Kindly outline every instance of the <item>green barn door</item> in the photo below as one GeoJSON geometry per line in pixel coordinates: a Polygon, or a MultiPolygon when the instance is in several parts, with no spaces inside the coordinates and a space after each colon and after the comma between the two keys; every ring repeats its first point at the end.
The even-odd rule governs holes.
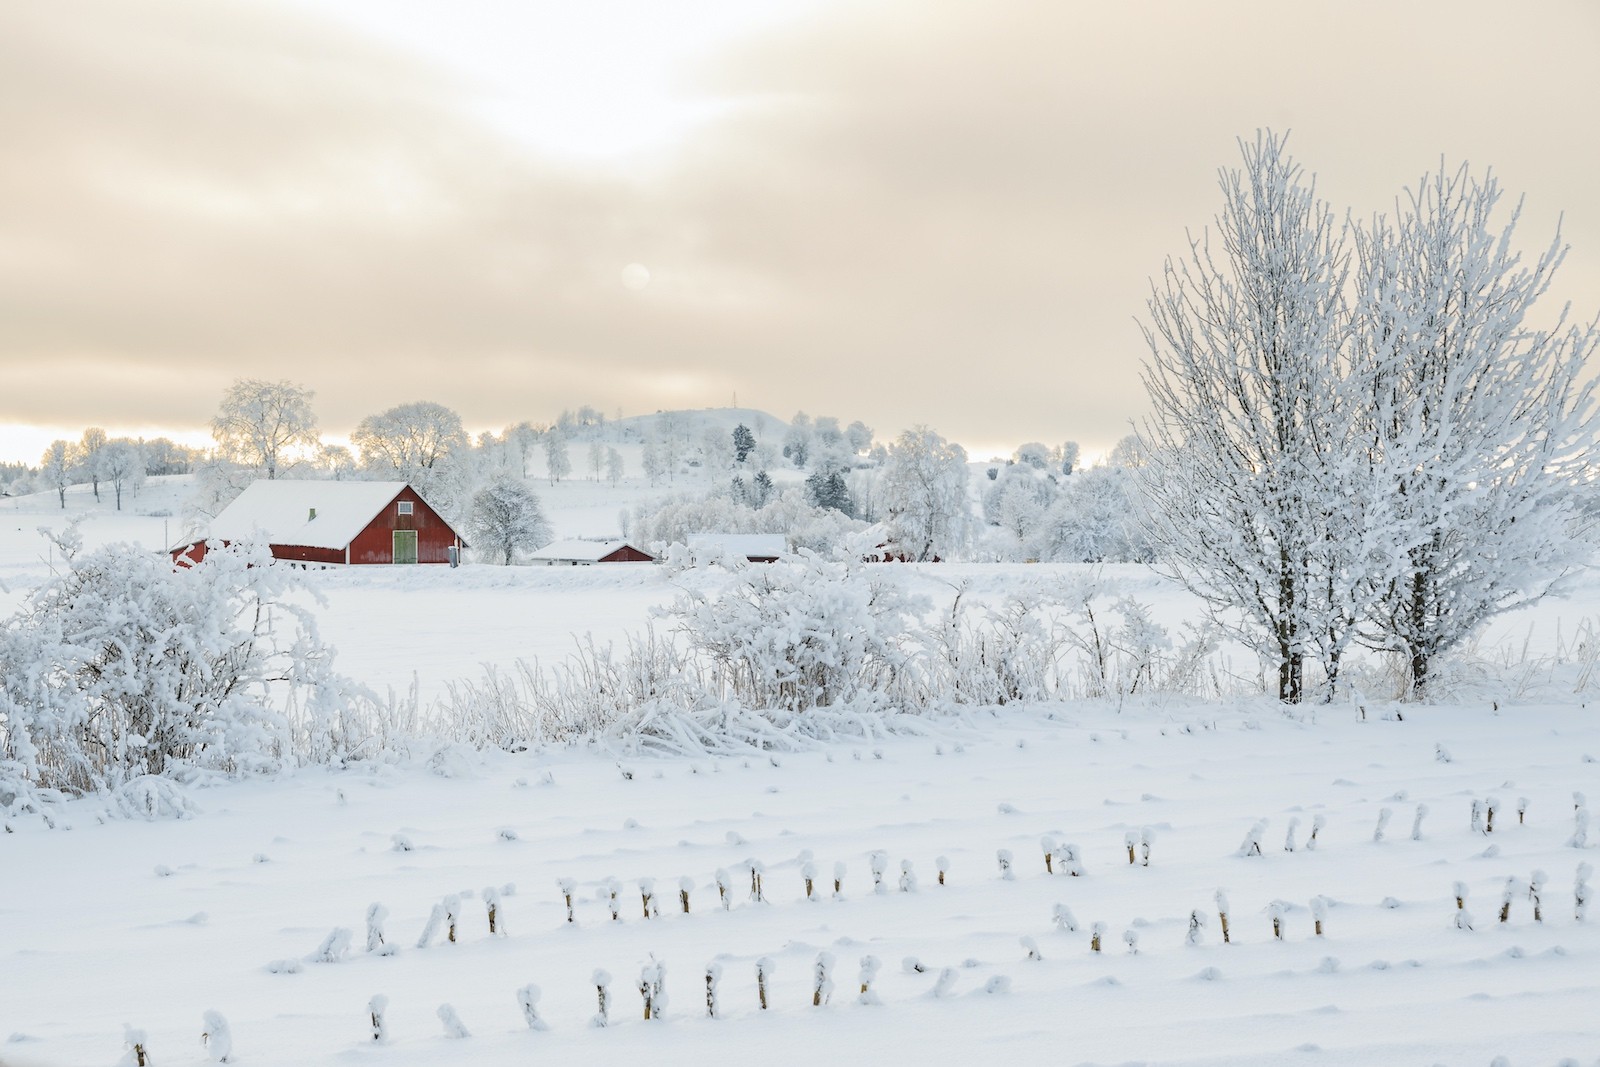
{"type": "Polygon", "coordinates": [[[392,559],[394,564],[416,564],[418,560],[418,535],[416,531],[395,530],[393,534],[393,550],[392,559]]]}

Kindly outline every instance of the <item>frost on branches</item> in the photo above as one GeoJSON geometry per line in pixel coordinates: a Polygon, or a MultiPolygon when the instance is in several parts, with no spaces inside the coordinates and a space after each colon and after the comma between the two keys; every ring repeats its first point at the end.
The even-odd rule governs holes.
{"type": "Polygon", "coordinates": [[[183,779],[202,771],[246,773],[272,769],[297,758],[325,761],[349,754],[364,739],[347,716],[348,697],[366,708],[365,697],[331,671],[332,651],[321,643],[309,612],[284,600],[297,585],[292,570],[272,565],[265,548],[213,545],[200,565],[175,569],[168,557],[119,544],[84,553],[74,530],[56,539],[67,569],[35,591],[17,614],[0,625],[0,809],[25,806],[40,795],[110,792],[129,813],[162,794],[149,776],[183,779]]]}

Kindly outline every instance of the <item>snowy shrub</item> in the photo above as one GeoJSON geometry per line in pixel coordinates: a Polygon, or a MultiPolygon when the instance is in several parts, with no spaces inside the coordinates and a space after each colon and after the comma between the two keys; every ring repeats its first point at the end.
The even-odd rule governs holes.
{"type": "Polygon", "coordinates": [[[0,800],[40,790],[80,793],[113,790],[146,775],[185,777],[201,771],[244,773],[273,769],[296,760],[327,762],[363,753],[375,700],[332,672],[332,651],[322,644],[310,612],[286,599],[301,587],[293,570],[272,564],[264,547],[215,545],[195,567],[175,568],[167,556],[120,544],[84,552],[75,533],[56,538],[67,568],[33,592],[19,612],[0,625],[0,800]]]}
{"type": "Polygon", "coordinates": [[[764,902],[763,876],[765,868],[762,862],[753,858],[747,860],[745,865],[750,874],[751,882],[751,901],[756,902],[764,902]]]}
{"type": "Polygon", "coordinates": [[[313,962],[336,963],[343,959],[349,952],[352,939],[352,930],[344,927],[335,927],[324,939],[310,958],[313,962]]]}
{"type": "Polygon", "coordinates": [[[911,859],[903,859],[900,864],[901,872],[898,889],[902,892],[916,892],[918,884],[911,859]]]}
{"type": "Polygon", "coordinates": [[[1238,856],[1243,857],[1258,856],[1262,855],[1261,841],[1268,825],[1267,820],[1263,819],[1257,821],[1250,829],[1236,852],[1238,856]]]}
{"type": "Polygon", "coordinates": [[[1293,853],[1296,849],[1295,833],[1300,823],[1299,817],[1291,817],[1288,822],[1286,832],[1284,846],[1284,851],[1293,853]]]}
{"type": "Polygon", "coordinates": [[[659,1019],[661,1011],[665,1008],[665,997],[663,992],[665,966],[652,958],[650,962],[644,965],[641,969],[638,986],[643,1002],[643,1018],[647,1021],[659,1019]]]}
{"type": "Polygon", "coordinates": [[[1198,910],[1191,910],[1186,938],[1186,945],[1197,946],[1202,943],[1203,935],[1202,931],[1207,918],[1198,910]]]}
{"type": "Polygon", "coordinates": [[[517,1000],[529,1030],[542,1031],[548,1030],[548,1025],[540,1016],[538,1010],[538,1003],[541,998],[541,989],[537,984],[530,984],[517,989],[517,1000]]]}
{"type": "Polygon", "coordinates": [[[997,862],[1001,878],[1005,880],[1014,880],[1015,876],[1013,872],[1013,855],[1009,849],[998,849],[997,854],[997,862]]]}
{"type": "Polygon", "coordinates": [[[1029,936],[1022,936],[1019,940],[1020,945],[1025,949],[1025,959],[1028,961],[1037,962],[1042,961],[1042,956],[1035,939],[1029,936]]]}
{"type": "Polygon", "coordinates": [[[135,1067],[147,1067],[149,1061],[147,1049],[148,1037],[144,1030],[135,1028],[125,1024],[124,1044],[129,1051],[129,1055],[124,1062],[131,1064],[135,1067]]]}
{"type": "Polygon", "coordinates": [[[1124,833],[1124,842],[1128,858],[1129,865],[1134,865],[1136,862],[1136,850],[1138,843],[1138,834],[1131,830],[1124,833]]]}
{"type": "Polygon", "coordinates": [[[713,962],[706,967],[705,975],[707,1016],[711,1018],[717,1018],[719,1010],[718,1001],[718,985],[720,981],[722,970],[720,964],[713,962]]]}
{"type": "Polygon", "coordinates": [[[1077,932],[1078,926],[1076,918],[1068,905],[1058,902],[1054,906],[1052,914],[1052,920],[1058,929],[1064,932],[1077,932]]]}
{"type": "Polygon", "coordinates": [[[611,975],[603,969],[597,969],[592,973],[591,984],[596,988],[598,1008],[597,1013],[591,1020],[591,1026],[597,1028],[606,1028],[609,1024],[609,987],[611,980],[611,975]]]}
{"type": "Polygon", "coordinates": [[[836,960],[831,953],[825,951],[818,953],[813,970],[813,1007],[820,1007],[827,1003],[831,996],[834,986],[831,974],[836,960]]]}

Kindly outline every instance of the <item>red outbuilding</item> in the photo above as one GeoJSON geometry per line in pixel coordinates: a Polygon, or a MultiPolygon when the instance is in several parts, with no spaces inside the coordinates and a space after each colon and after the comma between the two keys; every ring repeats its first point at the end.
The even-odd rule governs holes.
{"type": "Polygon", "coordinates": [[[442,517],[406,482],[257,480],[214,518],[205,534],[170,549],[176,564],[199,562],[205,555],[208,540],[226,543],[249,541],[266,542],[275,559],[329,565],[447,564],[466,544],[442,517]]]}

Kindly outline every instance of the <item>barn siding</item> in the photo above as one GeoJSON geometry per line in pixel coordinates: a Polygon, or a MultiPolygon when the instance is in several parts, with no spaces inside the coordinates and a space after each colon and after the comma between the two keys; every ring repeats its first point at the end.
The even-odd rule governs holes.
{"type": "Polygon", "coordinates": [[[630,545],[623,545],[616,550],[600,558],[597,562],[655,562],[655,557],[636,549],[630,545]]]}
{"type": "Polygon", "coordinates": [[[457,535],[432,508],[411,488],[407,487],[390,502],[378,516],[353,539],[349,547],[350,564],[391,564],[393,549],[392,533],[396,530],[414,530],[418,533],[418,564],[449,564],[449,547],[457,542],[457,535]],[[399,515],[397,505],[398,501],[410,501],[413,505],[413,514],[408,516],[399,515]]]}

